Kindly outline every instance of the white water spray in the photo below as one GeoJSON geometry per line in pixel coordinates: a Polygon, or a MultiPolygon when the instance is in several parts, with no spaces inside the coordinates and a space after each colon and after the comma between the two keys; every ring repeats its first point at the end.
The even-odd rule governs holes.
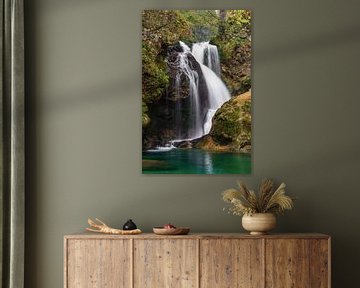
{"type": "Polygon", "coordinates": [[[194,43],[192,47],[192,53],[198,62],[205,65],[215,72],[219,77],[220,73],[220,61],[217,46],[215,45],[209,44],[209,42],[202,42],[198,43],[194,43]]]}
{"type": "Polygon", "coordinates": [[[193,44],[192,50],[184,43],[180,41],[179,43],[184,52],[179,52],[175,62],[177,73],[175,76],[175,89],[178,99],[175,110],[177,126],[177,139],[174,139],[167,147],[157,147],[155,151],[166,151],[176,148],[173,144],[181,141],[197,139],[209,133],[212,126],[212,119],[217,111],[224,103],[230,99],[230,93],[225,85],[219,77],[220,73],[220,62],[217,47],[206,42],[197,43],[193,44]],[[187,108],[189,121],[187,131],[183,131],[182,122],[182,117],[186,117],[182,114],[181,99],[181,85],[184,75],[188,81],[189,105],[187,108]],[[205,82],[207,91],[201,90],[199,86],[199,75],[189,58],[190,53],[201,68],[203,80],[205,82]],[[208,99],[204,99],[206,94],[208,99]]]}
{"type": "MultiPolygon", "coordinates": [[[[184,51],[178,54],[177,63],[178,71],[175,80],[175,89],[180,97],[180,88],[181,76],[183,75],[189,80],[190,114],[191,122],[188,129],[186,139],[177,139],[174,141],[190,140],[202,137],[210,132],[212,125],[212,119],[218,109],[231,97],[229,92],[225,85],[219,77],[220,71],[220,62],[217,47],[206,42],[197,43],[193,44],[192,50],[184,43],[181,40],[179,43],[184,51]],[[190,64],[187,54],[191,54],[199,64],[207,89],[207,105],[201,105],[199,86],[199,75],[190,64]],[[205,114],[205,118],[200,116],[205,114]]],[[[177,107],[177,113],[181,113],[181,107],[177,107]]],[[[180,130],[178,137],[183,131],[180,130]]],[[[178,115],[177,118],[182,117],[178,115]]],[[[178,103],[181,105],[179,100],[178,103]]]]}

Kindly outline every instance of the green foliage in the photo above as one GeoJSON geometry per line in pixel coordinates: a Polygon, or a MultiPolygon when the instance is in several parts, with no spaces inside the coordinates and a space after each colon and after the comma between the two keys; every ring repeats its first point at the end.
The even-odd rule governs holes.
{"type": "Polygon", "coordinates": [[[147,103],[142,102],[142,127],[146,127],[150,122],[150,117],[148,115],[148,108],[146,104],[147,103]]]}
{"type": "MultiPolygon", "coordinates": [[[[163,122],[157,122],[159,113],[154,109],[161,103],[165,103],[164,98],[171,89],[168,89],[171,81],[166,60],[169,49],[177,42],[181,40],[189,44],[201,41],[210,41],[218,46],[221,60],[221,77],[234,97],[251,89],[251,13],[246,10],[143,10],[142,15],[142,123],[147,138],[166,139],[162,135],[151,132],[152,126],[163,122]]],[[[232,99],[232,104],[225,104],[215,117],[213,123],[212,135],[216,142],[232,143],[234,150],[240,150],[245,146],[251,145],[251,118],[250,113],[251,101],[247,101],[238,106],[232,99]]],[[[172,134],[169,127],[167,134],[172,134]]]]}
{"type": "Polygon", "coordinates": [[[243,45],[247,43],[251,34],[251,12],[248,10],[225,10],[226,18],[219,22],[219,27],[220,25],[219,33],[213,41],[215,43],[220,47],[221,56],[223,56],[223,59],[226,60],[230,59],[235,49],[239,45],[243,45]]]}
{"type": "Polygon", "coordinates": [[[210,41],[218,46],[221,60],[221,67],[222,77],[229,89],[232,95],[236,95],[248,91],[251,87],[251,12],[248,10],[223,10],[225,18],[220,21],[219,26],[219,32],[217,36],[210,41]]]}
{"type": "Polygon", "coordinates": [[[176,42],[180,39],[188,37],[191,31],[190,27],[185,19],[178,11],[172,10],[144,10],[142,13],[142,79],[143,86],[142,87],[143,101],[146,103],[152,103],[158,100],[164,93],[169,83],[169,77],[167,73],[167,69],[165,59],[168,47],[176,42]]]}
{"type": "Polygon", "coordinates": [[[220,19],[214,10],[180,10],[179,13],[184,17],[191,27],[191,34],[189,38],[184,39],[184,41],[191,42],[208,41],[214,37],[218,34],[218,27],[220,19]]]}
{"type": "Polygon", "coordinates": [[[160,56],[153,52],[155,50],[149,45],[143,43],[142,51],[143,55],[142,62],[142,70],[143,84],[142,88],[143,94],[143,100],[147,103],[151,103],[157,100],[161,97],[165,90],[169,82],[169,77],[167,73],[165,64],[163,60],[160,56]]]}
{"type": "Polygon", "coordinates": [[[149,104],[158,101],[164,94],[169,84],[169,77],[165,60],[168,48],[180,40],[188,43],[211,40],[214,44],[218,45],[222,64],[222,75],[227,85],[234,95],[245,92],[251,88],[249,68],[243,65],[245,61],[249,65],[251,58],[251,49],[242,49],[243,45],[250,47],[250,25],[251,15],[248,10],[223,10],[226,14],[226,19],[220,19],[218,10],[143,10],[142,15],[142,51],[143,101],[149,104]]]}
{"type": "Polygon", "coordinates": [[[150,43],[159,48],[159,44],[163,44],[164,43],[170,45],[182,38],[187,36],[191,33],[189,24],[179,11],[175,10],[144,10],[142,14],[142,36],[144,42],[150,43]]]}

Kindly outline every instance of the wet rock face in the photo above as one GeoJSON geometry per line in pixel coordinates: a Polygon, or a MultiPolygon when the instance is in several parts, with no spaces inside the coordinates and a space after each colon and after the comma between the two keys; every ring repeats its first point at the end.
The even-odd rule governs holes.
{"type": "Polygon", "coordinates": [[[246,93],[233,97],[220,108],[216,113],[213,119],[213,125],[209,135],[204,136],[202,139],[198,140],[193,143],[197,148],[222,151],[242,152],[247,153],[251,152],[251,91],[246,92],[246,93]]]}
{"type": "Polygon", "coordinates": [[[169,55],[180,52],[185,52],[183,47],[181,46],[180,42],[178,42],[173,45],[168,47],[167,50],[167,54],[169,55]]]}
{"type": "Polygon", "coordinates": [[[249,91],[245,93],[234,97],[220,108],[216,113],[213,119],[213,126],[210,132],[210,136],[219,144],[230,145],[234,151],[245,152],[243,149],[248,150],[251,143],[251,92],[249,91]]]}
{"type": "MultiPolygon", "coordinates": [[[[186,139],[191,123],[191,117],[195,116],[191,114],[191,105],[189,82],[189,78],[179,70],[179,53],[184,53],[183,49],[178,42],[175,45],[168,48],[168,55],[166,59],[168,70],[168,74],[170,77],[170,83],[165,94],[157,101],[148,105],[148,114],[151,121],[143,130],[143,149],[149,149],[158,146],[162,146],[174,139],[186,139]]],[[[204,79],[200,64],[195,59],[192,54],[188,53],[186,55],[189,67],[197,73],[198,84],[199,102],[200,107],[204,107],[200,115],[201,119],[205,119],[208,105],[208,95],[206,83],[204,79]]]]}
{"type": "MultiPolygon", "coordinates": [[[[175,50],[171,50],[173,51],[168,55],[167,59],[168,67],[168,72],[170,76],[170,84],[168,88],[167,99],[175,101],[181,98],[183,99],[189,97],[189,79],[184,73],[180,73],[180,84],[181,88],[179,94],[176,90],[176,78],[179,73],[178,56],[182,51],[179,52],[175,50]]],[[[199,88],[199,92],[201,96],[201,101],[207,101],[207,89],[206,85],[200,65],[196,60],[192,54],[186,54],[189,63],[189,67],[198,74],[199,88]]]]}
{"type": "Polygon", "coordinates": [[[194,147],[193,146],[191,142],[191,141],[182,141],[184,142],[180,142],[177,146],[177,148],[189,149],[194,147]]]}

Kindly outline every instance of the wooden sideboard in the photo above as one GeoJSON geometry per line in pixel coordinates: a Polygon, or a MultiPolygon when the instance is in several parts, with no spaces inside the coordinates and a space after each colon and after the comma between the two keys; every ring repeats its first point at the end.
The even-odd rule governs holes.
{"type": "Polygon", "coordinates": [[[64,288],[175,288],[237,288],[327,288],[331,287],[330,237],[322,234],[276,234],[261,236],[252,236],[245,234],[204,234],[180,236],[160,236],[153,234],[144,234],[133,236],[121,236],[90,234],[66,235],[64,241],[64,288]]]}

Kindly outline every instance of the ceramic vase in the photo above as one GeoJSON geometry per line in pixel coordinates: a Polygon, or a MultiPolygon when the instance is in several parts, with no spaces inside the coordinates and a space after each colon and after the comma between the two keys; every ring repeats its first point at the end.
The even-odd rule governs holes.
{"type": "Polygon", "coordinates": [[[254,213],[256,214],[248,215],[243,215],[242,220],[242,225],[245,230],[249,231],[251,235],[262,235],[275,228],[276,224],[276,218],[274,214],[270,213],[254,213]]]}

